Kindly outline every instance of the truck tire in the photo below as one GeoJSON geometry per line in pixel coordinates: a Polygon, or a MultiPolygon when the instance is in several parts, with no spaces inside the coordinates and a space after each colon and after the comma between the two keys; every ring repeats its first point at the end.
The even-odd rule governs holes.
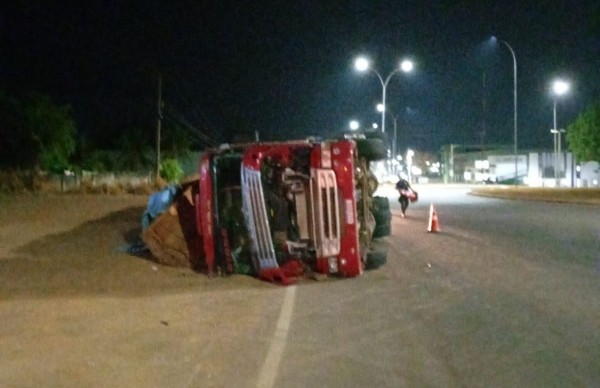
{"type": "Polygon", "coordinates": [[[369,161],[383,160],[387,158],[387,147],[383,140],[375,138],[371,139],[357,139],[356,141],[357,149],[359,157],[363,157],[369,161]]]}
{"type": "Polygon", "coordinates": [[[389,211],[390,209],[389,199],[387,197],[375,196],[373,198],[373,205],[374,213],[377,213],[381,211],[389,211]]]}
{"type": "Polygon", "coordinates": [[[387,197],[383,197],[375,196],[373,199],[373,210],[372,212],[375,219],[376,225],[373,235],[374,238],[387,236],[391,234],[391,213],[390,208],[389,201],[387,197]]]}
{"type": "Polygon", "coordinates": [[[372,200],[373,205],[372,206],[372,213],[376,220],[377,224],[381,223],[389,223],[389,220],[391,220],[391,212],[388,197],[383,197],[375,196],[372,200]]]}
{"type": "Polygon", "coordinates": [[[391,213],[381,213],[374,215],[374,216],[376,223],[376,227],[382,226],[385,225],[390,225],[391,223],[391,213]]]}
{"type": "Polygon", "coordinates": [[[387,252],[383,251],[371,251],[367,253],[367,260],[365,264],[365,270],[373,270],[379,268],[387,262],[387,252]]]}
{"type": "Polygon", "coordinates": [[[385,237],[391,235],[391,225],[387,224],[388,225],[384,224],[379,225],[374,229],[373,236],[371,237],[376,238],[385,237]]]}
{"type": "Polygon", "coordinates": [[[370,270],[379,268],[387,262],[387,255],[389,247],[387,241],[383,239],[377,240],[372,240],[368,251],[366,255],[365,270],[370,270]]]}

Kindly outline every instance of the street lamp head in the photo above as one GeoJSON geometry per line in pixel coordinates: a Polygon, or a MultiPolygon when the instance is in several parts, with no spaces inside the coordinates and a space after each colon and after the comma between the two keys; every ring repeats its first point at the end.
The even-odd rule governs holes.
{"type": "Polygon", "coordinates": [[[495,36],[491,36],[488,41],[491,46],[495,46],[498,45],[498,41],[504,45],[508,48],[511,53],[515,67],[516,67],[516,58],[514,50],[510,44],[506,41],[501,39],[499,39],[495,36]]]}
{"type": "Polygon", "coordinates": [[[568,92],[570,88],[570,84],[567,82],[563,80],[557,80],[553,82],[552,87],[553,93],[558,96],[560,96],[568,92]]]}
{"type": "Polygon", "coordinates": [[[358,121],[355,120],[351,120],[349,124],[350,129],[353,131],[357,130],[359,127],[360,126],[358,121]]]}
{"type": "Polygon", "coordinates": [[[378,112],[384,112],[385,108],[385,107],[382,103],[378,103],[380,104],[377,104],[376,108],[378,112]]]}
{"type": "Polygon", "coordinates": [[[414,66],[413,62],[409,60],[403,60],[400,65],[400,69],[404,72],[407,73],[412,71],[414,66]]]}
{"type": "Polygon", "coordinates": [[[369,61],[367,58],[363,57],[359,57],[355,60],[354,65],[356,70],[360,72],[363,72],[369,69],[370,65],[369,61]]]}

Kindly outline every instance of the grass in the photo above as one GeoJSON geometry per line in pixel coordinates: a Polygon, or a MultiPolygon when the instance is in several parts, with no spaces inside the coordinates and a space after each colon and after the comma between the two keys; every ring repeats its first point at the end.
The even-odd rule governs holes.
{"type": "Polygon", "coordinates": [[[521,186],[509,186],[499,185],[497,186],[485,186],[473,188],[470,193],[477,195],[508,199],[533,200],[555,202],[574,203],[593,204],[600,205],[600,188],[537,188],[521,186]]]}

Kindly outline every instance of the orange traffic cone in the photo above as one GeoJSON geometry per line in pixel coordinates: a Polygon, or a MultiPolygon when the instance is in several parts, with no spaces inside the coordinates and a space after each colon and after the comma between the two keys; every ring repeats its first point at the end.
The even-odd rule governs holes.
{"type": "Polygon", "coordinates": [[[429,220],[428,227],[427,231],[433,233],[439,232],[440,230],[437,213],[432,203],[430,206],[430,215],[429,220]]]}

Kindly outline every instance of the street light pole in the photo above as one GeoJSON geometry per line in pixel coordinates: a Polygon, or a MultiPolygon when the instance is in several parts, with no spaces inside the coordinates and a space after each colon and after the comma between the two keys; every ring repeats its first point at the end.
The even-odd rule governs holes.
{"type": "Polygon", "coordinates": [[[513,60],[513,71],[514,75],[513,84],[513,92],[514,108],[513,106],[514,114],[514,148],[515,170],[515,186],[519,185],[518,184],[518,170],[517,147],[518,133],[517,120],[518,116],[517,111],[517,62],[515,53],[511,46],[504,40],[499,40],[510,50],[513,60]]]}
{"type": "Polygon", "coordinates": [[[396,70],[389,74],[385,82],[383,80],[381,76],[374,70],[372,70],[376,73],[380,80],[382,85],[382,113],[381,111],[382,116],[381,121],[382,119],[382,133],[385,133],[385,111],[387,107],[386,106],[386,90],[388,82],[396,71],[396,70]]]}
{"type": "MultiPolygon", "coordinates": [[[[553,105],[553,128],[551,132],[554,134],[554,150],[555,154],[554,161],[554,168],[556,187],[560,187],[559,168],[559,156],[561,156],[561,135],[566,131],[563,129],[559,129],[557,125],[557,101],[558,97],[568,92],[570,85],[566,82],[561,80],[557,80],[553,82],[552,88],[555,95],[553,105]],[[558,145],[557,142],[557,137],[558,139],[558,145]]],[[[560,170],[562,170],[562,164],[561,162],[560,170]]]]}
{"type": "Polygon", "coordinates": [[[557,112],[556,108],[557,104],[556,98],[554,99],[553,108],[553,131],[552,131],[554,135],[554,168],[555,186],[557,187],[559,186],[558,167],[558,159],[557,136],[558,132],[557,125],[557,112]]]}
{"type": "Polygon", "coordinates": [[[389,113],[389,114],[393,120],[394,126],[394,130],[393,135],[391,152],[392,160],[395,161],[397,156],[397,119],[401,116],[398,114],[394,115],[392,111],[387,109],[387,113],[384,107],[384,104],[377,104],[376,109],[378,111],[382,113],[382,114],[389,113]]]}
{"type": "Polygon", "coordinates": [[[393,160],[396,160],[397,152],[397,123],[398,115],[394,115],[390,113],[392,116],[394,126],[394,130],[392,148],[392,156],[393,160]]]}
{"type": "Polygon", "coordinates": [[[397,167],[396,162],[397,164],[397,120],[399,116],[400,115],[393,115],[392,113],[392,117],[394,125],[394,133],[392,147],[392,154],[394,170],[395,176],[397,173],[397,167]]]}
{"type": "Polygon", "coordinates": [[[163,103],[162,100],[162,78],[159,73],[158,80],[158,91],[157,114],[157,120],[156,143],[156,181],[160,176],[161,151],[161,132],[162,110],[163,103]]]}
{"type": "Polygon", "coordinates": [[[412,71],[413,65],[412,61],[405,60],[401,63],[399,67],[389,73],[385,80],[383,78],[379,72],[371,67],[368,60],[363,57],[358,57],[355,62],[355,68],[359,71],[363,71],[370,70],[376,74],[382,86],[382,102],[383,106],[381,111],[382,117],[382,123],[381,127],[382,133],[385,133],[385,110],[387,109],[386,104],[386,92],[387,86],[389,82],[394,75],[400,71],[407,72],[412,71]]]}
{"type": "Polygon", "coordinates": [[[397,73],[397,72],[401,70],[398,68],[391,72],[384,81],[382,77],[375,69],[371,69],[377,76],[379,79],[381,83],[382,87],[382,106],[381,112],[382,116],[381,120],[382,122],[381,126],[382,130],[382,133],[385,133],[385,112],[387,108],[386,105],[386,89],[389,82],[393,75],[397,73]]]}

